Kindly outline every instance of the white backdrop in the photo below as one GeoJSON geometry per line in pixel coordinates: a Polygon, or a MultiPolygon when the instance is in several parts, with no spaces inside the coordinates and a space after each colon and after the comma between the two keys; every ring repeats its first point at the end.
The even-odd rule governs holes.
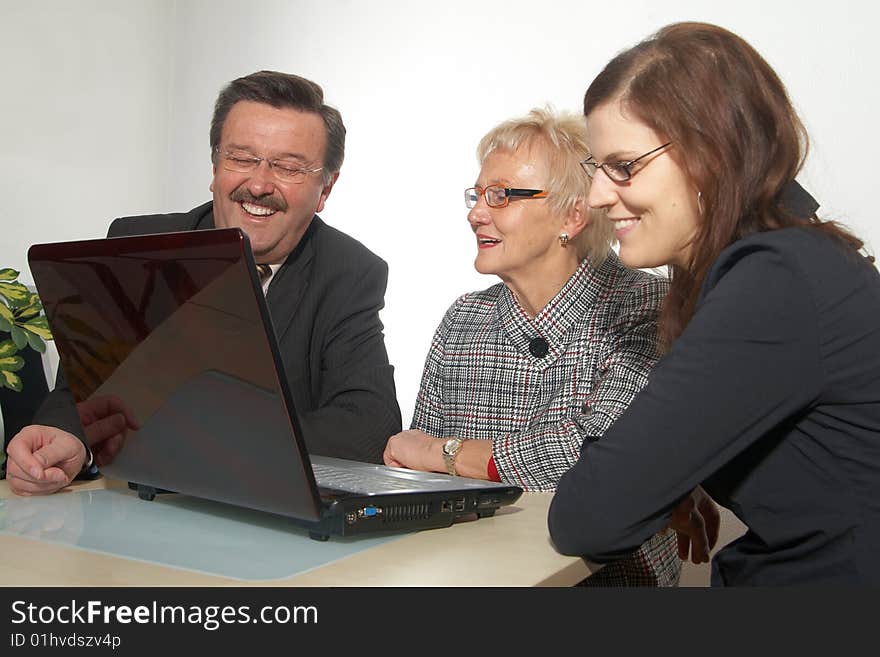
{"type": "Polygon", "coordinates": [[[439,4],[398,0],[142,0],[134,3],[115,0],[0,0],[0,74],[4,83],[0,104],[0,183],[4,201],[0,207],[0,265],[21,269],[27,281],[26,250],[31,243],[102,236],[112,217],[143,212],[184,211],[210,198],[208,126],[215,94],[229,80],[262,68],[295,72],[321,83],[328,102],[339,108],[348,128],[347,154],[341,177],[322,215],[330,223],[356,237],[390,263],[390,279],[383,319],[405,424],[409,422],[424,356],[434,328],[456,295],[495,283],[473,271],[474,243],[466,223],[461,190],[472,184],[477,173],[474,151],[479,138],[497,122],[546,103],[577,112],[588,83],[611,56],[665,24],[681,20],[704,20],[725,26],[749,40],[780,73],[813,138],[811,154],[801,180],[823,204],[823,217],[841,219],[878,250],[880,231],[869,196],[880,144],[875,132],[880,84],[873,34],[880,12],[869,2],[739,0],[716,7],[702,0],[630,0],[623,2],[572,0],[448,0],[439,4]]]}

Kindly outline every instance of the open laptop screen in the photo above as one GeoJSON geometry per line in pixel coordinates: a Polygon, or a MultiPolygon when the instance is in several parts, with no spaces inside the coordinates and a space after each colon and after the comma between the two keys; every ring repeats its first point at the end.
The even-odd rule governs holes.
{"type": "Polygon", "coordinates": [[[125,405],[140,427],[128,433],[122,449],[102,471],[112,477],[307,520],[318,519],[320,512],[313,474],[296,424],[286,380],[276,366],[275,342],[266,337],[272,327],[259,284],[246,234],[234,228],[34,245],[29,251],[30,266],[60,353],[61,364],[81,415],[109,400],[115,405],[125,405]]]}

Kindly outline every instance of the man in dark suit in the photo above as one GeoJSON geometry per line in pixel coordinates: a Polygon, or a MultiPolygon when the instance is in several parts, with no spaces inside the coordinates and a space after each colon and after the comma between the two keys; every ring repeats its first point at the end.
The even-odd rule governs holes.
{"type": "MultiPolygon", "coordinates": [[[[337,179],[344,155],[345,129],[338,111],[324,104],[321,86],[297,76],[263,71],[232,81],[218,96],[210,130],[213,200],[186,213],[120,218],[112,223],[108,236],[238,227],[247,233],[256,262],[265,270],[264,289],[296,409],[300,410],[310,453],[381,463],[386,439],[401,430],[401,418],[378,313],[384,303],[388,265],[358,242],[325,224],[318,216],[337,179]]],[[[7,474],[12,490],[21,494],[51,493],[66,485],[80,473],[111,458],[127,431],[137,428],[129,415],[112,404],[75,407],[60,371],[59,382],[35,417],[36,424],[24,428],[9,444],[7,474]]]]}

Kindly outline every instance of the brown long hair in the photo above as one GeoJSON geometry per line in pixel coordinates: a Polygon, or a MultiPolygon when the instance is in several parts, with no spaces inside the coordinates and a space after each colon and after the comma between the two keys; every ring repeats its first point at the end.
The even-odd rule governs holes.
{"type": "Polygon", "coordinates": [[[780,204],[784,187],[799,173],[807,154],[808,136],[778,75],[746,41],[721,27],[700,23],[678,23],[667,26],[639,44],[612,59],[590,85],[583,100],[585,116],[604,103],[619,100],[628,111],[676,147],[670,151],[700,194],[702,219],[692,246],[690,263],[685,267],[671,266],[671,286],[660,317],[660,339],[665,348],[682,332],[693,314],[703,280],[722,250],[732,243],[754,233],[792,226],[812,226],[859,251],[864,243],[836,222],[822,222],[815,216],[797,216],[780,204]]]}

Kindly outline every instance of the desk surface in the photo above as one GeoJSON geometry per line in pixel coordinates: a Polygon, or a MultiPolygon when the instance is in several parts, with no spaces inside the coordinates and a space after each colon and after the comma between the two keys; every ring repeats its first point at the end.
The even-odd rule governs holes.
{"type": "MultiPolygon", "coordinates": [[[[65,545],[5,534],[0,535],[0,583],[9,586],[226,586],[254,585],[285,586],[570,586],[582,580],[597,568],[583,560],[558,554],[551,544],[546,527],[547,511],[552,497],[551,493],[525,493],[516,504],[500,509],[494,517],[457,523],[449,528],[420,531],[364,550],[306,572],[271,581],[249,582],[99,553],[65,545]]],[[[119,486],[117,482],[101,479],[93,482],[78,482],[57,494],[75,495],[84,491],[119,486]]],[[[6,481],[0,481],[0,499],[13,497],[6,481]]]]}

